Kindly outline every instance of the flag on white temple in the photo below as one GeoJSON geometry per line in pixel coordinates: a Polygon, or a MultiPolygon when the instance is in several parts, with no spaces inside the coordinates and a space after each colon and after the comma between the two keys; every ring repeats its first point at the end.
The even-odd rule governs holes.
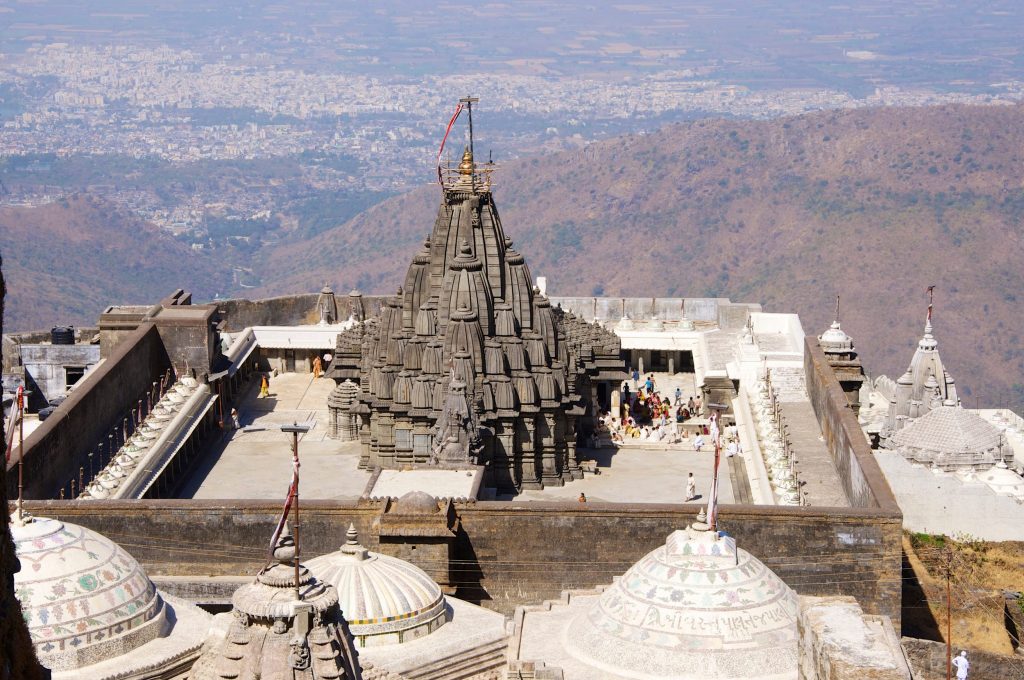
{"type": "Polygon", "coordinates": [[[298,483],[298,470],[299,464],[297,460],[293,460],[293,475],[286,499],[279,521],[270,541],[268,560],[273,558],[273,553],[280,536],[282,532],[289,513],[298,483]]]}

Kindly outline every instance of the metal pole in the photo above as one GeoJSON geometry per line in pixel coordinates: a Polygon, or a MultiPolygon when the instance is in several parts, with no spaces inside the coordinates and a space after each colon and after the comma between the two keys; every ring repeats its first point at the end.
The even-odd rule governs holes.
{"type": "Polygon", "coordinates": [[[475,194],[475,166],[474,143],[473,131],[472,110],[472,104],[479,101],[479,98],[468,96],[461,99],[460,102],[466,104],[468,114],[469,136],[469,145],[470,155],[473,156],[473,167],[471,170],[471,188],[475,194]]]}
{"type": "Polygon", "coordinates": [[[19,429],[19,453],[18,476],[18,497],[17,510],[19,522],[22,521],[23,513],[23,478],[24,456],[24,434],[23,430],[24,416],[24,390],[20,389],[18,395],[19,429]]]}
{"type": "Polygon", "coordinates": [[[295,483],[293,489],[293,514],[295,541],[294,576],[295,580],[295,596],[296,600],[301,600],[301,596],[299,588],[300,584],[300,541],[299,534],[300,530],[299,519],[299,474],[298,441],[299,431],[293,431],[293,440],[292,444],[293,460],[293,464],[295,467],[295,483]]]}
{"type": "Polygon", "coordinates": [[[950,574],[952,554],[947,547],[946,562],[946,595],[947,593],[946,608],[947,619],[946,644],[947,680],[951,680],[951,601],[950,574]]]}

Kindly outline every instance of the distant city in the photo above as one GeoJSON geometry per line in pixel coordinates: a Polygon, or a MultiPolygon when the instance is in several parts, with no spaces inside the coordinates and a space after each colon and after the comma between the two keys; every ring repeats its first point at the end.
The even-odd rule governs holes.
{"type": "Polygon", "coordinates": [[[489,123],[479,130],[480,148],[496,161],[585,145],[607,136],[648,131],[670,122],[709,116],[767,118],[823,109],[955,103],[1009,104],[1024,99],[1024,72],[1017,40],[1022,17],[1013,3],[985,2],[968,9],[924,3],[863,3],[795,12],[798,2],[660,5],[594,3],[430,6],[399,0],[364,13],[313,1],[290,13],[281,5],[185,5],[169,9],[116,1],[103,11],[58,2],[0,8],[0,205],[41,205],[83,191],[131,210],[201,248],[218,246],[217,238],[258,238],[241,227],[267,223],[290,202],[340,192],[362,203],[428,182],[445,121],[460,95],[477,94],[489,123]],[[223,169],[235,168],[245,181],[224,182],[223,169]],[[261,159],[281,161],[270,171],[261,159]]]}

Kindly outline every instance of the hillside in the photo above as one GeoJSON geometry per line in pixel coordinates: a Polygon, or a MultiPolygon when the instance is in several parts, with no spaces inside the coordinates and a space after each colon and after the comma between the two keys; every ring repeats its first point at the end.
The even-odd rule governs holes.
{"type": "Polygon", "coordinates": [[[179,287],[189,288],[200,299],[212,297],[215,292],[226,290],[231,282],[232,272],[208,255],[194,252],[187,246],[168,237],[157,228],[111,206],[88,198],[76,197],[67,201],[34,208],[0,207],[0,244],[8,290],[4,322],[5,331],[49,328],[53,324],[94,325],[105,306],[114,303],[152,303],[179,287]]]}
{"type": "MultiPolygon", "coordinates": [[[[594,144],[583,150],[509,163],[499,170],[495,192],[506,231],[529,260],[534,275],[547,275],[552,294],[719,296],[763,303],[767,310],[799,311],[808,332],[820,332],[830,323],[834,294],[843,295],[843,321],[873,374],[903,372],[922,330],[928,285],[937,285],[936,333],[946,361],[968,404],[1024,406],[1024,354],[1019,317],[1024,296],[1024,107],[948,107],[832,111],[766,122],[706,120],[594,144]]],[[[264,294],[313,289],[326,280],[365,292],[391,292],[401,281],[411,256],[432,225],[439,196],[436,185],[385,201],[313,240],[282,247],[266,255],[264,294]]]]}

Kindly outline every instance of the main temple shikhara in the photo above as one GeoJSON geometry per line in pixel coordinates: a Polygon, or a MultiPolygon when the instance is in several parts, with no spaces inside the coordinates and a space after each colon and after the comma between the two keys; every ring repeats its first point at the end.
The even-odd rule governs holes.
{"type": "Polygon", "coordinates": [[[533,284],[529,268],[505,233],[491,192],[492,164],[478,167],[468,146],[457,168],[444,168],[439,176],[443,194],[434,227],[410,265],[402,287],[384,302],[378,314],[339,336],[332,375],[338,384],[330,399],[334,429],[342,439],[358,436],[362,446],[361,466],[376,467],[487,465],[498,492],[562,484],[583,475],[576,457],[576,436],[589,432],[597,409],[597,382],[624,378],[618,336],[552,305],[533,284]]]}

